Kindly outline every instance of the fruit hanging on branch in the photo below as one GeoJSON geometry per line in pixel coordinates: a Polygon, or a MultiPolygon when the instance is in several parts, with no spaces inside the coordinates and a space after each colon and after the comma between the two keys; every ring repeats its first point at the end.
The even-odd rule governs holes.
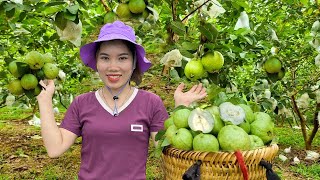
{"type": "Polygon", "coordinates": [[[206,71],[204,69],[200,59],[192,59],[194,60],[190,60],[186,65],[184,69],[184,74],[185,72],[186,77],[192,81],[195,81],[204,77],[205,77],[206,73],[206,71]]]}
{"type": "Polygon", "coordinates": [[[130,11],[135,14],[143,13],[146,7],[146,5],[144,1],[145,0],[130,0],[128,4],[129,8],[130,11]]]}
{"type": "Polygon", "coordinates": [[[273,57],[269,58],[269,59],[265,61],[264,66],[264,68],[267,72],[272,74],[273,73],[279,73],[281,71],[282,65],[281,61],[277,58],[276,57],[273,57]]]}
{"type": "Polygon", "coordinates": [[[206,53],[201,59],[201,62],[204,68],[207,72],[212,73],[216,71],[221,69],[223,67],[224,63],[224,58],[222,54],[218,51],[214,51],[213,53],[211,52],[206,53]]]}
{"type": "Polygon", "coordinates": [[[21,95],[25,94],[27,97],[32,98],[36,96],[41,92],[41,88],[38,82],[43,79],[56,79],[59,74],[59,70],[58,66],[54,63],[55,59],[50,53],[42,54],[37,51],[31,51],[25,55],[24,61],[11,61],[8,65],[8,69],[11,74],[16,78],[8,84],[8,90],[11,94],[16,95],[21,95]]]}

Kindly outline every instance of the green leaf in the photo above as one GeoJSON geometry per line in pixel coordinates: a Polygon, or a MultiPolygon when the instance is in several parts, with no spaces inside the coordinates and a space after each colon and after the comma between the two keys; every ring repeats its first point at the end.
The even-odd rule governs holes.
{"type": "Polygon", "coordinates": [[[161,142],[161,147],[169,146],[171,144],[167,138],[166,137],[162,143],[161,142]]]}
{"type": "Polygon", "coordinates": [[[182,46],[182,49],[189,50],[197,50],[198,48],[198,44],[193,42],[189,42],[185,41],[186,42],[183,42],[181,46],[182,46]]]}
{"type": "Polygon", "coordinates": [[[188,51],[183,49],[179,49],[180,52],[182,56],[189,58],[194,58],[194,55],[188,51]]]}
{"type": "Polygon", "coordinates": [[[155,141],[159,141],[161,138],[162,140],[162,138],[164,135],[166,131],[167,130],[162,130],[158,131],[158,132],[155,137],[155,141]]]}
{"type": "Polygon", "coordinates": [[[71,13],[68,11],[67,10],[64,14],[64,18],[68,20],[72,21],[76,20],[77,17],[78,16],[71,13]]]}
{"type": "Polygon", "coordinates": [[[244,36],[244,39],[249,43],[247,44],[253,45],[253,41],[250,37],[244,36]]]}
{"type": "Polygon", "coordinates": [[[50,2],[45,5],[47,7],[61,5],[66,4],[66,2],[62,1],[58,1],[54,2],[50,2]]]}
{"type": "Polygon", "coordinates": [[[85,3],[81,0],[76,0],[79,4],[79,5],[85,9],[87,9],[87,7],[85,3]]]}
{"type": "Polygon", "coordinates": [[[186,28],[184,24],[182,22],[178,21],[173,21],[172,23],[171,21],[170,27],[172,30],[174,32],[179,35],[184,35],[186,32],[186,28]]]}
{"type": "Polygon", "coordinates": [[[6,17],[10,19],[11,18],[14,16],[15,12],[15,8],[12,9],[8,11],[6,11],[6,17]]]}
{"type": "Polygon", "coordinates": [[[7,66],[10,62],[14,61],[14,59],[6,57],[4,60],[7,66]]]}
{"type": "Polygon", "coordinates": [[[79,9],[79,4],[75,4],[75,5],[70,6],[67,8],[68,12],[69,12],[74,15],[76,15],[79,9]]]}
{"type": "Polygon", "coordinates": [[[309,5],[308,4],[308,0],[300,0],[301,3],[305,6],[309,5]]]}
{"type": "Polygon", "coordinates": [[[24,20],[27,14],[28,13],[24,11],[22,12],[21,12],[19,16],[19,20],[17,21],[21,21],[20,22],[24,20]]]}
{"type": "Polygon", "coordinates": [[[212,24],[207,23],[198,27],[200,32],[211,42],[215,42],[218,35],[218,31],[217,30],[212,24]]]}
{"type": "Polygon", "coordinates": [[[5,71],[1,71],[0,73],[0,77],[1,79],[5,79],[7,77],[7,73],[5,71]]]}
{"type": "Polygon", "coordinates": [[[55,24],[59,29],[64,30],[64,27],[65,29],[67,23],[67,19],[65,19],[64,14],[65,13],[61,11],[57,13],[55,19],[55,24]]]}

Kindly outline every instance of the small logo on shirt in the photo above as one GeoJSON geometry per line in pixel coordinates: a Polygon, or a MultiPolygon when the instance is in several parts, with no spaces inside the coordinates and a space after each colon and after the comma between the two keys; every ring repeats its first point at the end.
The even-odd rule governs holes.
{"type": "Polygon", "coordinates": [[[143,132],[143,125],[133,124],[131,124],[131,131],[134,132],[143,132]]]}

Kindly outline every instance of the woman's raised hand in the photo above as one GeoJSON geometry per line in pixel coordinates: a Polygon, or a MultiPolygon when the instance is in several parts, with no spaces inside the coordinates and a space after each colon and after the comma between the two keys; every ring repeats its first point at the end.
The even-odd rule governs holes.
{"type": "Polygon", "coordinates": [[[196,101],[200,100],[206,97],[207,95],[206,90],[205,86],[204,88],[200,82],[198,85],[194,85],[189,91],[185,92],[183,92],[184,87],[185,87],[184,83],[180,83],[176,90],[174,94],[175,106],[176,107],[180,105],[188,106],[192,103],[196,101]]]}

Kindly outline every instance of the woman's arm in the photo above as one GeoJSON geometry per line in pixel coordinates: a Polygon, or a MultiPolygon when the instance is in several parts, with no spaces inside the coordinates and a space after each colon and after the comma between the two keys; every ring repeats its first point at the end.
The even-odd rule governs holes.
{"type": "Polygon", "coordinates": [[[41,123],[41,133],[44,143],[44,145],[48,153],[49,157],[57,157],[64,153],[68,149],[69,149],[74,142],[77,137],[77,135],[67,130],[58,127],[55,120],[54,115],[52,102],[52,98],[54,93],[54,89],[55,89],[53,80],[48,80],[46,85],[43,81],[40,81],[40,85],[44,88],[41,92],[37,97],[39,107],[41,123]]]}

